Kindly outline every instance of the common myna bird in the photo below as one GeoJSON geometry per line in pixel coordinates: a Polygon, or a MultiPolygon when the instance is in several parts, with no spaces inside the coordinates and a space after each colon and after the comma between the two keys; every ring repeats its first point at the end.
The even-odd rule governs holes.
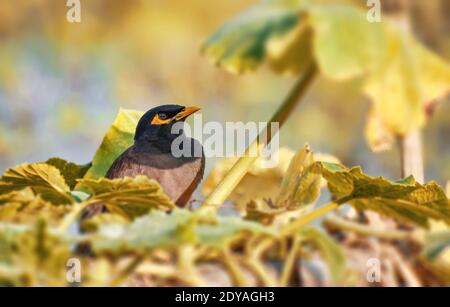
{"type": "MultiPolygon", "coordinates": [[[[186,205],[203,177],[205,164],[203,148],[197,140],[187,137],[182,129],[172,129],[176,123],[183,122],[190,115],[198,111],[198,107],[186,107],[178,105],[161,105],[146,112],[139,121],[135,131],[134,144],[124,152],[115,160],[106,174],[106,178],[111,179],[125,177],[134,177],[138,175],[144,175],[155,180],[160,184],[164,191],[178,206],[182,207],[186,205]],[[190,145],[182,157],[172,150],[172,144],[177,138],[175,149],[182,150],[183,145],[190,145]]],[[[97,206],[86,211],[84,217],[91,216],[104,208],[97,206]]]]}

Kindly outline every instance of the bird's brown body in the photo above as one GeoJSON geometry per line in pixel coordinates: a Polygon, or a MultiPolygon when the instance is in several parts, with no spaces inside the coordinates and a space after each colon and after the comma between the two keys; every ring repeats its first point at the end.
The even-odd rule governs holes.
{"type": "Polygon", "coordinates": [[[107,173],[106,177],[110,179],[126,177],[134,177],[138,175],[143,175],[156,180],[160,184],[164,191],[176,204],[181,207],[185,206],[203,177],[205,162],[204,156],[198,157],[174,157],[171,153],[163,152],[151,143],[146,144],[135,145],[126,150],[121,156],[117,158],[107,173]]]}

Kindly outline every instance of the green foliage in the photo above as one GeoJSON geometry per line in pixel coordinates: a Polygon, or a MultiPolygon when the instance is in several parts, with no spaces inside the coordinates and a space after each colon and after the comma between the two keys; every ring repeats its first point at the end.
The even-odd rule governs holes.
{"type": "MultiPolygon", "coordinates": [[[[333,284],[347,283],[349,269],[344,245],[319,228],[305,225],[327,212],[321,208],[311,211],[320,194],[324,178],[336,204],[347,203],[362,211],[372,210],[403,222],[427,226],[430,219],[450,222],[450,206],[443,189],[433,182],[422,185],[410,177],[400,181],[393,182],[381,177],[371,177],[363,173],[359,167],[350,169],[338,163],[336,158],[326,155],[314,155],[307,145],[296,153],[285,149],[280,153],[280,164],[271,169],[264,168],[264,161],[259,159],[241,184],[241,192],[232,199],[238,203],[243,195],[247,201],[240,209],[243,216],[223,217],[206,207],[194,210],[178,209],[155,181],[143,176],[110,180],[105,178],[82,178],[86,168],[54,157],[46,163],[26,164],[7,170],[0,181],[0,283],[7,285],[68,285],[65,276],[67,259],[76,256],[84,264],[83,285],[98,285],[123,284],[138,271],[139,263],[144,261],[143,268],[162,285],[168,285],[174,278],[187,285],[205,285],[203,278],[198,275],[202,264],[209,263],[224,268],[230,279],[240,285],[251,285],[250,279],[258,281],[255,285],[292,284],[302,257],[319,256],[327,266],[333,284]],[[104,205],[109,212],[99,214],[88,220],[80,221],[81,211],[93,205],[104,205]],[[86,233],[68,235],[69,225],[76,222],[86,233]],[[77,254],[79,248],[88,246],[93,255],[77,254]],[[282,270],[271,273],[273,263],[283,263],[282,270]],[[248,269],[253,279],[246,278],[242,272],[248,269]],[[117,264],[124,261],[130,264],[124,268],[117,264]]],[[[448,238],[445,234],[419,243],[425,247],[426,265],[438,265],[432,260],[448,246],[448,238]]],[[[216,166],[204,186],[215,185],[215,178],[228,169],[230,163],[225,162],[216,166]]],[[[117,120],[115,126],[106,134],[117,138],[129,136],[116,132],[124,127],[117,120]]],[[[125,126],[131,129],[129,120],[124,120],[125,126]]],[[[125,142],[118,142],[119,146],[125,146],[125,142]]],[[[107,151],[98,150],[103,155],[107,151]]]]}
{"type": "MultiPolygon", "coordinates": [[[[353,254],[356,245],[384,256],[388,239],[397,241],[388,247],[401,246],[402,250],[396,261],[407,263],[420,261],[425,268],[439,272],[443,280],[450,280],[449,267],[433,262],[438,258],[445,258],[450,241],[448,226],[439,232],[420,229],[425,239],[410,235],[402,227],[390,233],[389,224],[374,231],[361,216],[343,218],[345,227],[334,229],[305,225],[339,205],[349,204],[362,212],[374,211],[404,223],[428,227],[433,219],[450,223],[450,204],[442,189],[435,183],[419,184],[411,177],[396,181],[365,175],[359,167],[349,168],[313,154],[307,146],[296,152],[284,150],[279,165],[268,170],[259,158],[231,196],[228,205],[236,215],[224,217],[205,208],[197,209],[178,209],[164,193],[158,183],[143,176],[111,180],[103,178],[114,159],[133,143],[133,133],[142,112],[122,109],[106,134],[91,164],[81,166],[55,157],[44,163],[26,164],[7,170],[0,180],[0,285],[23,285],[27,286],[66,285],[67,258],[76,257],[83,262],[82,285],[123,285],[130,280],[147,281],[155,285],[197,285],[210,285],[201,270],[206,266],[226,276],[232,285],[270,286],[297,282],[306,266],[302,260],[318,255],[327,266],[335,285],[347,280],[348,266],[363,258],[363,278],[366,279],[366,255],[353,254]],[[108,211],[87,220],[79,219],[83,209],[97,205],[105,206],[108,211]],[[326,180],[334,202],[314,208],[326,180]],[[76,223],[86,232],[78,233],[68,226],[76,223]],[[371,240],[361,240],[362,235],[371,236],[371,240]],[[89,255],[82,252],[88,246],[89,255]]],[[[277,73],[302,74],[307,67],[311,72],[317,67],[322,75],[335,81],[361,78],[364,93],[372,99],[370,127],[366,134],[371,144],[380,144],[380,135],[389,142],[424,124],[426,120],[425,108],[449,91],[450,68],[444,61],[425,48],[403,27],[386,15],[381,24],[366,22],[366,12],[349,5],[329,5],[333,0],[265,0],[239,15],[213,35],[202,48],[213,62],[235,73],[252,71],[265,62],[277,73]]],[[[146,32],[141,22],[155,17],[146,6],[122,24],[125,33],[146,32]]],[[[204,190],[212,190],[236,160],[227,160],[216,165],[204,184],[204,190]]],[[[161,35],[160,39],[140,40],[139,56],[122,57],[126,59],[144,57],[168,35],[161,35]]],[[[137,79],[122,67],[117,91],[127,93],[137,79]]],[[[77,126],[81,122],[70,111],[63,116],[77,126]]],[[[391,270],[412,272],[406,265],[391,270]]],[[[191,70],[192,65],[180,62],[178,66],[191,70]]],[[[173,27],[174,18],[163,18],[173,27]]],[[[7,70],[15,71],[14,66],[7,63],[7,70]]],[[[16,23],[15,17],[5,23],[16,23]]],[[[14,77],[7,82],[17,83],[14,77]]],[[[167,52],[166,60],[173,56],[167,52]]]]}
{"type": "Polygon", "coordinates": [[[272,1],[262,1],[247,11],[238,16],[229,23],[217,31],[205,44],[203,48],[204,52],[210,57],[213,62],[224,67],[232,72],[239,73],[254,69],[261,64],[265,57],[267,52],[267,43],[272,38],[286,33],[296,25],[298,21],[298,17],[295,9],[301,6],[304,1],[272,1]]]}
{"type": "Polygon", "coordinates": [[[52,286],[63,286],[68,284],[65,278],[66,272],[66,262],[71,254],[69,241],[60,236],[56,236],[50,233],[44,221],[38,221],[30,227],[19,227],[12,225],[4,224],[0,224],[0,285],[6,285],[29,286],[45,285],[52,286]]]}
{"type": "Polygon", "coordinates": [[[139,218],[129,225],[119,224],[108,224],[104,225],[100,228],[98,233],[99,237],[93,242],[93,249],[97,252],[111,252],[130,251],[147,252],[156,248],[164,247],[171,248],[184,244],[192,244],[196,243],[205,246],[215,246],[222,247],[230,240],[241,232],[263,233],[270,234],[270,231],[259,224],[242,220],[237,218],[229,218],[210,216],[204,216],[185,210],[177,209],[168,214],[161,212],[153,212],[148,215],[139,218]]]}
{"type": "Polygon", "coordinates": [[[365,12],[354,7],[341,5],[318,5],[312,7],[307,11],[309,15],[308,21],[313,29],[314,36],[313,43],[313,47],[315,58],[322,73],[329,78],[337,80],[343,80],[355,77],[360,76],[376,67],[379,63],[385,52],[385,38],[382,27],[379,23],[368,23],[365,12]]]}
{"type": "Polygon", "coordinates": [[[364,91],[374,102],[374,110],[388,130],[398,134],[405,134],[417,127],[421,127],[425,122],[425,106],[433,103],[437,99],[444,96],[450,89],[450,65],[441,59],[419,43],[410,33],[387,23],[384,27],[388,44],[380,65],[368,76],[364,91]]]}
{"type": "Polygon", "coordinates": [[[368,23],[365,12],[354,7],[343,5],[317,5],[309,4],[310,1],[278,1],[261,1],[253,7],[233,19],[214,34],[205,44],[204,51],[216,64],[221,65],[230,71],[239,73],[254,69],[262,63],[266,57],[276,71],[297,73],[306,68],[306,64],[314,58],[323,73],[330,78],[338,80],[346,79],[361,75],[376,66],[384,52],[385,39],[382,27],[376,23],[368,23]]]}
{"type": "Polygon", "coordinates": [[[426,119],[425,106],[430,105],[450,91],[450,65],[420,44],[405,26],[390,17],[383,18],[382,22],[368,23],[365,10],[346,4],[332,4],[327,1],[261,1],[248,10],[234,18],[217,31],[205,44],[203,50],[212,61],[232,72],[239,73],[255,69],[265,60],[276,72],[302,74],[312,63],[316,63],[321,73],[332,80],[339,81],[360,78],[363,82],[362,92],[371,98],[373,106],[366,128],[367,141],[373,150],[385,150],[392,145],[395,135],[404,135],[424,125],[426,119]]]}
{"type": "Polygon", "coordinates": [[[91,166],[90,163],[85,165],[78,165],[74,163],[68,162],[60,158],[52,158],[44,162],[55,167],[56,167],[64,178],[70,189],[74,188],[77,182],[77,179],[83,178],[84,176],[91,166]]]}
{"type": "Polygon", "coordinates": [[[350,204],[360,211],[368,210],[372,210],[389,217],[395,218],[402,222],[413,223],[427,227],[430,219],[441,220],[450,225],[450,207],[444,191],[440,186],[433,182],[422,185],[418,183],[411,177],[405,179],[400,181],[393,182],[381,177],[372,177],[367,175],[362,172],[360,167],[355,167],[350,169],[338,164],[320,162],[314,165],[314,171],[322,174],[328,182],[328,187],[334,198],[336,203],[341,204],[346,203],[350,204]]]}

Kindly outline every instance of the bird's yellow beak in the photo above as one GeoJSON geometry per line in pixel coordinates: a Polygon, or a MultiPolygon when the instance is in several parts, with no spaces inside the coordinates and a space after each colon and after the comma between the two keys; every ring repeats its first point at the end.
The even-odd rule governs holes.
{"type": "Polygon", "coordinates": [[[178,114],[173,117],[174,120],[179,120],[183,119],[200,110],[200,108],[192,106],[193,107],[187,107],[182,111],[178,113],[178,114]]]}

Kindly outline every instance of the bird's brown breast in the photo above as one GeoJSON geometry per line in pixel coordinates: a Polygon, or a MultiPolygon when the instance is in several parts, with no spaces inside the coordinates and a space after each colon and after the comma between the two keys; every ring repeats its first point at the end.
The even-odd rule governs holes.
{"type": "Polygon", "coordinates": [[[138,175],[144,175],[159,182],[165,193],[179,206],[185,206],[191,196],[203,177],[205,161],[202,153],[202,157],[175,157],[170,153],[161,153],[158,149],[150,145],[143,147],[132,146],[117,158],[107,173],[106,177],[111,179],[129,176],[134,177],[138,175]]]}

